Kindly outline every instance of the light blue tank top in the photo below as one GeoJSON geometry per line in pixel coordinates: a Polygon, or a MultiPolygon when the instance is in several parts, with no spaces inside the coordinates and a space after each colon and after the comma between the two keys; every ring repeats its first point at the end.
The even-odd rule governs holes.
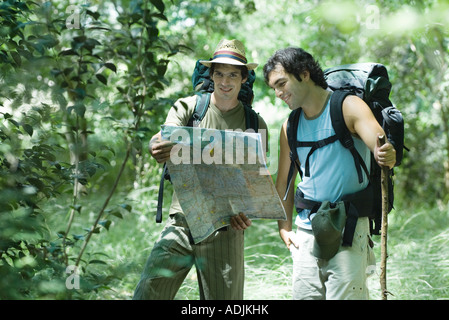
{"type": "MultiPolygon", "coordinates": [[[[366,188],[369,181],[363,169],[363,182],[359,183],[358,177],[352,154],[338,141],[317,149],[310,157],[309,160],[310,177],[303,176],[302,181],[298,183],[298,188],[302,191],[306,199],[308,199],[320,202],[327,200],[333,202],[337,202],[345,195],[351,194],[366,188]]],[[[298,141],[318,141],[329,137],[335,135],[330,116],[330,99],[320,115],[313,119],[306,119],[304,112],[301,112],[298,128],[297,137],[298,141]]],[[[370,150],[361,139],[353,137],[355,146],[357,150],[365,162],[368,168],[370,168],[370,150]]],[[[299,212],[295,223],[301,228],[311,229],[308,210],[303,210],[299,212]]],[[[311,147],[299,147],[297,150],[302,172],[305,173],[305,167],[306,159],[311,147]]]]}

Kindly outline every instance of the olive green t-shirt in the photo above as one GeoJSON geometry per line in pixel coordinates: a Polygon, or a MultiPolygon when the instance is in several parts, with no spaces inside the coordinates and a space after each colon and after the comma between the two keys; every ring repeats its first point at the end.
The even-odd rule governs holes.
{"type": "MultiPolygon", "coordinates": [[[[246,131],[245,113],[243,104],[240,102],[238,106],[226,112],[221,111],[211,102],[202,121],[200,122],[199,127],[203,128],[223,130],[230,129],[234,130],[239,129],[243,131],[246,131]]],[[[197,95],[179,99],[169,111],[164,125],[182,126],[186,126],[195,109],[196,101],[198,96],[197,95]]],[[[182,210],[175,192],[174,191],[169,214],[182,213],[182,210]]],[[[268,130],[266,123],[260,115],[258,115],[259,121],[259,131],[262,129],[268,130]]],[[[268,144],[266,140],[264,144],[268,144]]]]}

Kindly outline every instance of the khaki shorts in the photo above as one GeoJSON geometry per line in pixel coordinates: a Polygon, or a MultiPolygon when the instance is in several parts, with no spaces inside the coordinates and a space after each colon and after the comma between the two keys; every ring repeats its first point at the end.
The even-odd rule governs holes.
{"type": "Polygon", "coordinates": [[[369,274],[375,270],[375,259],[373,251],[369,244],[369,239],[370,235],[368,218],[364,217],[358,219],[352,246],[348,247],[340,246],[339,250],[335,256],[328,261],[316,258],[312,253],[314,238],[312,231],[299,228],[296,233],[297,240],[299,244],[299,249],[291,245],[290,249],[292,254],[293,262],[293,299],[304,300],[369,300],[369,294],[366,281],[369,274]]]}

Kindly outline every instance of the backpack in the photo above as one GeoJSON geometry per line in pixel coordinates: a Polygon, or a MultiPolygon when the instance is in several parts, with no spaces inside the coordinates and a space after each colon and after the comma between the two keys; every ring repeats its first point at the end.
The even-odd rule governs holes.
{"type": "MultiPolygon", "coordinates": [[[[194,71],[192,75],[192,86],[195,92],[198,97],[194,111],[187,124],[189,127],[197,126],[199,122],[201,122],[209,108],[211,94],[214,90],[214,85],[210,78],[209,72],[209,68],[200,63],[201,60],[198,60],[195,65],[194,71]]],[[[244,107],[246,127],[248,129],[253,129],[257,134],[259,126],[259,120],[258,115],[252,108],[252,103],[254,96],[252,88],[256,77],[254,70],[250,70],[249,72],[247,81],[243,84],[239,93],[238,98],[242,103],[244,107]]],[[[164,162],[163,170],[160,182],[156,219],[157,224],[162,222],[162,210],[163,194],[164,180],[170,180],[170,178],[166,164],[164,162]]]]}
{"type": "MultiPolygon", "coordinates": [[[[311,147],[305,165],[305,175],[309,177],[309,157],[317,149],[338,141],[352,154],[360,183],[363,182],[363,169],[370,182],[367,188],[356,194],[342,199],[355,204],[356,212],[351,211],[351,215],[348,219],[354,229],[357,217],[368,216],[371,222],[371,234],[380,235],[382,210],[381,202],[381,169],[371,152],[371,166],[369,171],[363,160],[355,148],[353,139],[345,124],[342,111],[342,104],[347,95],[356,95],[365,101],[372,111],[376,119],[383,128],[390,143],[395,147],[397,160],[395,166],[400,166],[403,156],[403,149],[409,150],[404,146],[404,124],[401,112],[393,106],[389,98],[391,87],[386,67],[376,63],[358,63],[339,66],[325,70],[324,74],[329,87],[333,92],[330,102],[330,112],[332,124],[336,134],[328,138],[319,141],[305,142],[296,141],[297,131],[301,109],[297,109],[291,112],[287,125],[287,134],[290,151],[291,164],[288,176],[287,187],[284,199],[285,200],[290,187],[293,171],[295,164],[302,178],[302,173],[296,161],[298,157],[295,147],[311,147]]],[[[392,210],[394,201],[393,180],[393,168],[388,175],[389,204],[388,213],[392,210]]],[[[352,243],[351,239],[346,238],[348,243],[352,243]]]]}

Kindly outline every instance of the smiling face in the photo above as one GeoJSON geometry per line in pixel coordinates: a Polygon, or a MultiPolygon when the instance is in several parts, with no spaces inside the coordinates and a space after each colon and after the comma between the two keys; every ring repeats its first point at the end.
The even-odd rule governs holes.
{"type": "Polygon", "coordinates": [[[241,70],[237,67],[232,65],[226,64],[217,64],[214,68],[213,73],[211,78],[214,83],[214,94],[217,101],[232,101],[237,100],[238,94],[240,90],[242,85],[247,79],[242,77],[241,70]]]}
{"type": "Polygon", "coordinates": [[[306,96],[308,91],[306,81],[304,81],[308,77],[308,72],[304,72],[304,75],[301,75],[302,82],[298,81],[295,76],[285,71],[284,67],[280,64],[277,64],[275,68],[269,73],[268,78],[268,84],[271,88],[275,90],[276,97],[277,97],[284,101],[289,107],[292,110],[299,108],[304,100],[306,96]]]}

